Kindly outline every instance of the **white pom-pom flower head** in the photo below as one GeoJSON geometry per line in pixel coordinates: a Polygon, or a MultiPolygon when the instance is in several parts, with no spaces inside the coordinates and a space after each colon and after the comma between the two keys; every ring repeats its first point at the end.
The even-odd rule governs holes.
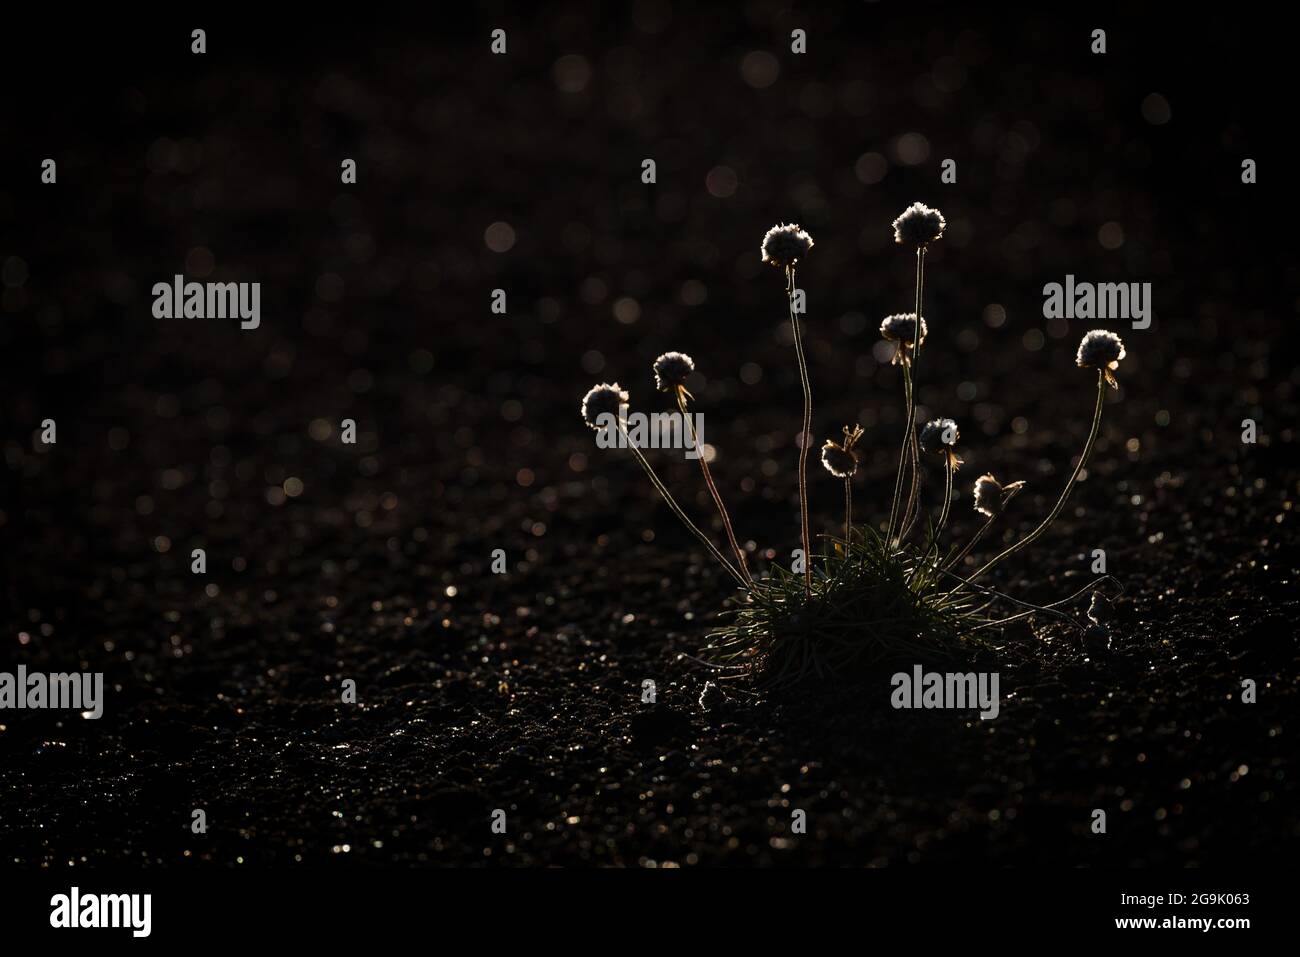
{"type": "Polygon", "coordinates": [[[1080,368],[1098,369],[1113,388],[1118,388],[1118,383],[1114,373],[1126,355],[1126,351],[1122,341],[1118,335],[1107,330],[1095,329],[1085,334],[1080,343],[1075,361],[1080,368]]]}
{"type": "MultiPolygon", "coordinates": [[[[884,340],[895,343],[896,348],[890,364],[901,364],[909,361],[917,343],[918,335],[918,319],[915,313],[903,313],[888,316],[881,322],[880,333],[884,340]]],[[[923,316],[919,321],[919,339],[923,344],[928,333],[928,328],[923,316]]]]}
{"type": "Polygon", "coordinates": [[[914,202],[892,223],[896,243],[910,247],[923,248],[932,242],[941,238],[946,228],[946,221],[941,212],[920,202],[914,202]]]}
{"type": "Polygon", "coordinates": [[[626,406],[629,400],[629,394],[616,383],[599,383],[588,391],[582,400],[581,413],[586,424],[594,430],[604,429],[610,421],[601,418],[606,415],[612,415],[614,423],[621,423],[623,419],[622,409],[626,406]]]}
{"type": "Polygon", "coordinates": [[[656,387],[659,391],[682,394],[687,398],[693,398],[685,386],[686,379],[695,370],[695,363],[689,355],[678,352],[666,352],[655,359],[652,367],[655,377],[656,387]]]}
{"type": "Polygon", "coordinates": [[[919,447],[923,452],[945,456],[949,467],[955,471],[963,461],[955,454],[955,444],[959,437],[959,430],[955,421],[949,418],[936,418],[926,423],[920,430],[918,441],[919,447]]]}
{"type": "Polygon", "coordinates": [[[761,248],[763,262],[782,268],[791,269],[806,257],[814,244],[812,237],[797,224],[778,224],[769,229],[763,238],[761,248]]]}

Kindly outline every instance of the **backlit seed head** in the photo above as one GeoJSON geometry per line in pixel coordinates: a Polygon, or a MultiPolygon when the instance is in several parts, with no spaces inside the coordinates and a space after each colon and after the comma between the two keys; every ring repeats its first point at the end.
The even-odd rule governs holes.
{"type": "Polygon", "coordinates": [[[821,460],[824,467],[834,476],[842,479],[851,477],[855,474],[858,463],[856,453],[842,448],[831,440],[827,440],[821,451],[821,460]]]}
{"type": "Polygon", "coordinates": [[[921,450],[927,453],[936,453],[946,456],[949,467],[955,470],[962,464],[962,460],[955,454],[954,447],[959,436],[958,427],[954,420],[947,418],[939,418],[930,421],[921,428],[918,441],[921,450]]]}
{"type": "Polygon", "coordinates": [[[974,487],[974,507],[976,511],[988,517],[992,517],[1000,513],[1006,505],[1026,484],[1021,480],[1004,486],[989,472],[976,480],[974,487]]]}
{"type": "Polygon", "coordinates": [[[684,387],[686,378],[694,371],[695,365],[693,359],[684,353],[676,352],[667,352],[655,359],[653,365],[657,389],[666,392],[671,392],[680,387],[684,387]]]}
{"type": "Polygon", "coordinates": [[[904,211],[893,223],[896,243],[908,246],[922,247],[941,238],[946,228],[946,222],[941,212],[916,201],[904,211]]]}
{"type": "Polygon", "coordinates": [[[778,224],[767,231],[762,242],[762,261],[783,268],[790,268],[807,256],[814,244],[812,237],[797,224],[778,224]]]}
{"type": "Polygon", "coordinates": [[[854,447],[863,434],[861,427],[856,425],[851,428],[846,426],[843,430],[844,438],[840,443],[827,439],[821,451],[821,460],[824,467],[836,478],[849,479],[855,474],[858,463],[858,457],[854,447]]]}
{"type": "MultiPolygon", "coordinates": [[[[895,342],[897,346],[890,364],[898,364],[907,360],[913,350],[917,333],[917,318],[914,312],[888,316],[881,322],[880,331],[883,340],[895,342]]],[[[924,318],[920,318],[920,342],[924,342],[928,333],[928,328],[924,318]]]]}
{"type": "Polygon", "coordinates": [[[947,418],[937,418],[926,423],[921,429],[919,439],[920,448],[927,453],[935,453],[942,452],[955,445],[959,435],[958,427],[954,420],[947,418]]]}
{"type": "Polygon", "coordinates": [[[582,418],[592,428],[598,430],[604,426],[599,417],[607,413],[613,415],[616,421],[621,421],[620,407],[628,402],[630,396],[616,383],[602,383],[596,385],[584,396],[581,407],[582,418]]]}
{"type": "Polygon", "coordinates": [[[1120,361],[1126,357],[1126,351],[1120,338],[1114,332],[1098,329],[1087,332],[1082,339],[1078,351],[1076,360],[1079,367],[1097,369],[1103,373],[1107,382],[1115,389],[1119,386],[1114,374],[1120,361]]]}

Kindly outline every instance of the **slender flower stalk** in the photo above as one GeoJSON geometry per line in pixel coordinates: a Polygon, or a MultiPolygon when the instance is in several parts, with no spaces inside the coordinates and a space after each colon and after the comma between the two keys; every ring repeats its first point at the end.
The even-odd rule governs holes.
{"type": "Polygon", "coordinates": [[[845,488],[845,538],[846,548],[851,542],[852,518],[852,480],[847,478],[844,480],[845,488]]]}
{"type": "Polygon", "coordinates": [[[904,477],[909,458],[910,447],[916,440],[914,435],[915,409],[913,402],[913,390],[910,361],[904,360],[903,365],[904,391],[907,415],[901,449],[899,455],[899,461],[886,540],[893,548],[899,543],[895,539],[895,530],[900,524],[900,507],[904,477]]]}
{"type": "Polygon", "coordinates": [[[923,551],[927,561],[932,548],[937,548],[939,538],[948,520],[952,496],[953,475],[963,462],[953,449],[959,437],[959,431],[956,423],[951,419],[941,418],[930,421],[920,430],[918,442],[920,449],[926,453],[942,457],[945,469],[945,491],[940,517],[923,551]]]}
{"type": "Polygon", "coordinates": [[[999,563],[1037,540],[1058,517],[1092,452],[1100,429],[1109,369],[1098,371],[1098,385],[1096,403],[1091,430],[1082,454],[1054,507],[1045,519],[1029,534],[988,561],[967,579],[967,583],[979,578],[999,563]]]}
{"type": "Polygon", "coordinates": [[[765,234],[762,245],[763,261],[784,269],[788,306],[803,394],[803,414],[800,438],[799,469],[798,474],[800,501],[801,537],[804,559],[805,595],[812,595],[812,557],[809,527],[806,466],[811,434],[811,391],[800,327],[794,304],[795,278],[796,266],[814,245],[811,236],[797,225],[776,225],[765,234]]]}
{"type": "Polygon", "coordinates": [[[1091,454],[1099,432],[1104,405],[1106,385],[1118,389],[1118,382],[1114,374],[1126,353],[1122,340],[1115,333],[1098,329],[1085,334],[1078,349],[1075,363],[1081,368],[1096,369],[1098,373],[1097,396],[1091,430],[1080,459],[1055,506],[1043,522],[1028,535],[993,558],[967,579],[967,583],[981,576],[1001,561],[1025,547],[1040,537],[1059,515],[1091,454]]]}
{"type": "Polygon", "coordinates": [[[843,429],[844,439],[840,444],[828,439],[822,448],[821,459],[823,465],[833,476],[843,479],[845,486],[845,533],[844,540],[847,547],[851,541],[852,519],[852,480],[858,466],[858,458],[854,447],[863,434],[862,426],[856,425],[851,428],[846,425],[843,429]]]}
{"type": "Polygon", "coordinates": [[[652,483],[676,515],[701,542],[712,555],[742,588],[752,587],[752,581],[747,581],[722,554],[708,537],[697,527],[671,495],[641,451],[629,438],[625,428],[620,424],[620,430],[652,483]]]}
{"type": "Polygon", "coordinates": [[[957,568],[997,518],[996,514],[988,517],[962,549],[954,556],[943,564],[943,569],[948,570],[957,568]]]}
{"type": "MultiPolygon", "coordinates": [[[[945,485],[944,500],[939,521],[932,534],[931,544],[937,546],[941,534],[948,520],[952,496],[953,478],[956,468],[952,463],[952,458],[945,459],[945,485]]],[[[927,554],[930,549],[927,547],[927,554]]]]}
{"type": "MultiPolygon", "coordinates": [[[[923,316],[922,307],[924,280],[924,262],[926,251],[926,247],[922,245],[917,248],[916,255],[915,306],[914,313],[918,316],[923,316]]],[[[919,360],[922,343],[918,340],[914,358],[919,360]]]]}
{"type": "MultiPolygon", "coordinates": [[[[919,507],[919,454],[914,433],[915,417],[912,379],[924,336],[917,335],[910,364],[904,363],[905,396],[908,408],[903,450],[900,454],[894,501],[886,540],[893,546],[901,543],[912,526],[914,510],[919,507]],[[904,474],[910,463],[911,479],[906,505],[899,511],[904,474]],[[896,527],[898,531],[898,542],[894,538],[896,527]]],[[[915,315],[918,324],[922,323],[923,311],[924,258],[929,243],[942,238],[947,223],[939,211],[918,202],[908,207],[892,224],[897,244],[916,247],[915,315]]]]}
{"type": "Polygon", "coordinates": [[[582,401],[581,412],[584,421],[595,431],[607,430],[611,425],[615,425],[653,485],[677,517],[697,537],[710,553],[737,582],[742,587],[748,587],[745,580],[703,532],[694,523],[676,501],[627,431],[625,411],[629,396],[617,383],[601,383],[590,389],[582,401]]]}
{"type": "Polygon", "coordinates": [[[985,521],[961,550],[944,564],[944,569],[957,568],[1015,495],[1024,488],[1026,482],[1018,481],[1004,486],[989,472],[976,480],[973,492],[974,510],[987,517],[985,521]]]}
{"type": "MultiPolygon", "coordinates": [[[[920,484],[920,460],[916,435],[911,432],[911,423],[915,422],[914,411],[909,420],[911,468],[911,482],[906,506],[902,514],[903,529],[900,534],[900,541],[906,539],[920,512],[919,494],[920,484]]],[[[924,274],[924,260],[926,247],[923,243],[917,247],[916,283],[915,296],[915,315],[919,317],[923,316],[922,309],[924,274]]],[[[919,336],[912,359],[913,372],[914,371],[925,336],[919,336]]],[[[914,406],[914,400],[909,394],[909,406],[914,406]]]]}
{"type": "Polygon", "coordinates": [[[916,435],[913,434],[909,447],[911,479],[907,501],[900,517],[900,531],[899,538],[900,542],[907,540],[921,514],[920,497],[921,474],[920,461],[920,454],[918,449],[916,435]]]}
{"type": "Polygon", "coordinates": [[[799,478],[802,543],[804,554],[805,593],[811,595],[812,577],[812,556],[810,542],[806,464],[811,440],[811,390],[798,319],[794,306],[794,267],[787,269],[787,294],[793,334],[803,393],[803,414],[800,440],[799,463],[799,478]]]}
{"type": "MultiPolygon", "coordinates": [[[[920,514],[920,453],[917,449],[917,438],[908,425],[911,438],[911,488],[907,494],[907,505],[903,513],[906,527],[900,535],[900,541],[911,533],[911,528],[920,514]]],[[[920,306],[926,286],[926,246],[917,246],[917,316],[923,316],[920,306]]],[[[920,344],[927,339],[919,333],[923,320],[917,323],[918,328],[913,341],[913,356],[911,356],[911,367],[915,368],[920,358],[920,344]]],[[[915,398],[911,397],[908,404],[914,409],[910,421],[917,421],[915,414],[915,398]]]]}
{"type": "Polygon", "coordinates": [[[720,516],[726,536],[736,558],[737,564],[748,586],[752,588],[754,583],[748,568],[744,551],[738,543],[730,517],[710,470],[704,448],[697,434],[693,419],[687,410],[687,400],[693,398],[684,383],[685,376],[694,370],[694,361],[684,353],[665,353],[655,360],[654,367],[657,384],[661,391],[672,391],[675,395],[678,408],[689,432],[692,448],[696,451],[703,476],[720,516]]]}
{"type": "Polygon", "coordinates": [[[928,331],[926,322],[915,313],[889,315],[881,322],[880,333],[884,340],[895,343],[895,351],[890,363],[901,365],[903,375],[906,423],[904,433],[904,444],[900,453],[899,466],[891,508],[887,541],[893,543],[895,530],[906,524],[913,496],[909,495],[909,507],[900,513],[902,503],[902,487],[908,462],[914,475],[919,467],[919,455],[913,430],[915,415],[912,388],[912,365],[917,345],[926,338],[928,331]]]}

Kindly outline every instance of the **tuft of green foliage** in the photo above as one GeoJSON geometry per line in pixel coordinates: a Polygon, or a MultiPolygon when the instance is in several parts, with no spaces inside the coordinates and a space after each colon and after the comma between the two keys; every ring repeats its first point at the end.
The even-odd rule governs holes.
{"type": "Polygon", "coordinates": [[[804,576],[776,565],[746,593],[743,604],[727,613],[732,619],[710,637],[702,657],[716,666],[751,676],[767,686],[786,686],[811,678],[849,677],[886,660],[953,659],[984,644],[976,629],[989,621],[983,614],[988,602],[968,592],[951,594],[958,579],[939,570],[943,563],[913,546],[889,548],[884,535],[872,527],[854,528],[850,540],[828,538],[828,549],[814,562],[812,593],[806,593],[804,576]]]}

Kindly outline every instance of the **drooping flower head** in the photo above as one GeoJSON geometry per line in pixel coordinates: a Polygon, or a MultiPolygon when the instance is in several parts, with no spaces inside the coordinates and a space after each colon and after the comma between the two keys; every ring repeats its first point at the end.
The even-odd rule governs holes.
{"type": "Polygon", "coordinates": [[[630,395],[616,383],[601,383],[593,387],[583,398],[581,409],[583,419],[592,429],[599,430],[606,424],[600,421],[600,417],[606,413],[614,416],[615,421],[622,421],[620,406],[627,404],[630,395]]]}
{"type": "Polygon", "coordinates": [[[974,507],[976,511],[988,517],[992,517],[1000,513],[1008,503],[1026,484],[1021,480],[1004,486],[990,473],[986,473],[976,480],[974,487],[974,507]]]}
{"type": "MultiPolygon", "coordinates": [[[[887,316],[881,323],[880,332],[883,339],[896,343],[895,351],[890,364],[900,364],[908,360],[916,344],[917,332],[917,318],[914,312],[887,316]]],[[[920,322],[920,342],[924,342],[928,333],[928,327],[923,317],[920,322]]]]}
{"type": "Polygon", "coordinates": [[[921,450],[927,453],[946,455],[949,467],[955,470],[962,464],[962,460],[955,454],[954,447],[959,435],[958,427],[954,420],[947,418],[937,418],[928,422],[921,428],[918,441],[921,450]]]}
{"type": "Polygon", "coordinates": [[[827,439],[821,451],[821,460],[824,467],[836,478],[849,479],[855,474],[858,463],[858,457],[854,447],[863,434],[862,428],[856,424],[853,428],[843,427],[844,438],[841,444],[827,439]]]}
{"type": "Polygon", "coordinates": [[[941,212],[916,201],[904,211],[893,223],[895,242],[907,246],[921,248],[941,238],[946,228],[946,222],[941,212]]]}
{"type": "MultiPolygon", "coordinates": [[[[685,381],[695,368],[694,360],[688,355],[678,352],[667,352],[655,359],[653,365],[657,390],[665,392],[674,392],[679,389],[685,392],[685,381]]],[[[690,398],[689,391],[685,393],[690,398]]]]}
{"type": "Polygon", "coordinates": [[[761,247],[763,262],[782,268],[792,268],[808,254],[814,244],[812,237],[797,224],[779,224],[769,229],[764,236],[761,247]]]}
{"type": "Polygon", "coordinates": [[[1084,335],[1079,346],[1076,360],[1078,367],[1098,369],[1102,372],[1107,382],[1115,389],[1119,386],[1114,374],[1120,361],[1125,358],[1126,350],[1120,338],[1114,332],[1098,329],[1090,331],[1084,335]]]}

